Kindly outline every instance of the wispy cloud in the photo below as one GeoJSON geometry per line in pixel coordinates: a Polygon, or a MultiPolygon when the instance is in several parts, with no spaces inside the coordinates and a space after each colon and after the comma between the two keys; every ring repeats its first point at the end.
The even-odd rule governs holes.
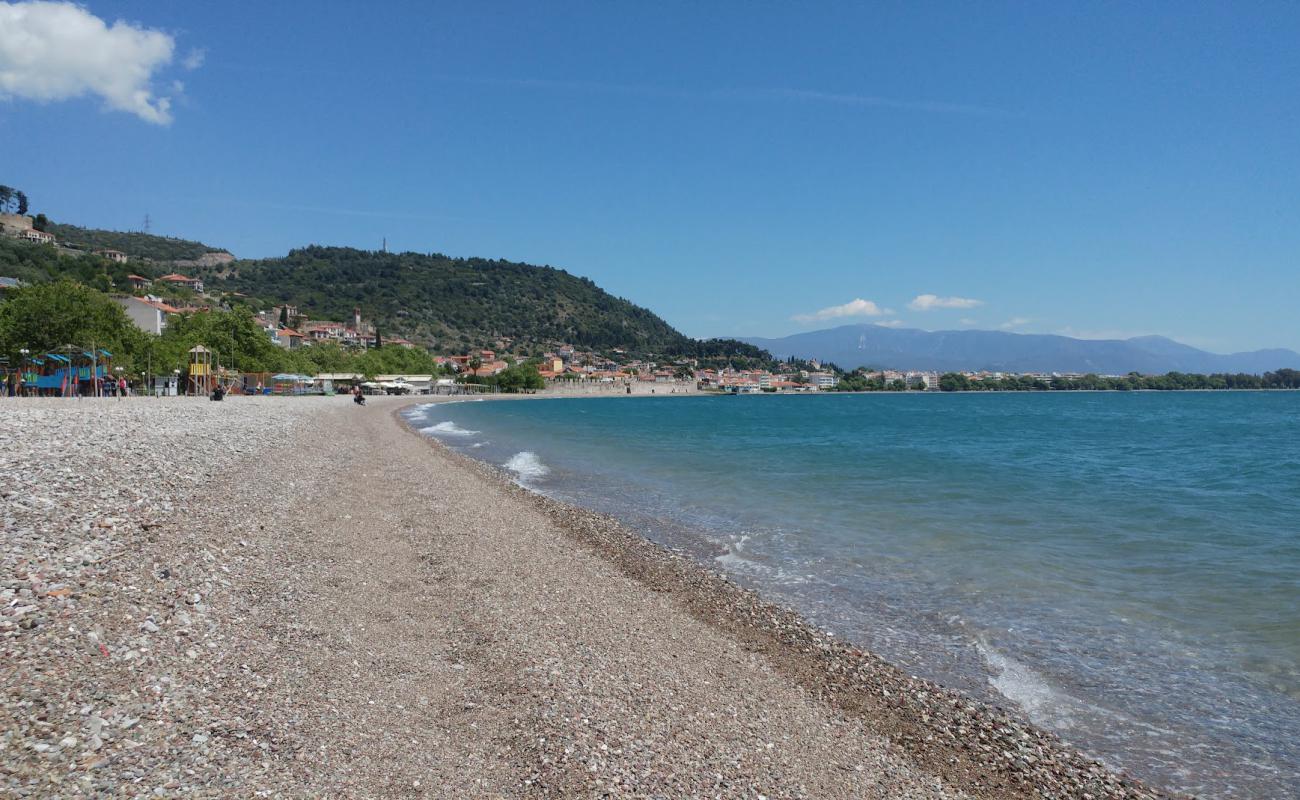
{"type": "Polygon", "coordinates": [[[890,320],[880,321],[873,323],[877,326],[887,328],[898,328],[903,327],[905,323],[901,320],[895,319],[890,320]]]}
{"type": "Polygon", "coordinates": [[[971,318],[963,318],[958,321],[965,326],[973,326],[978,324],[978,320],[971,318]]]}
{"type": "Polygon", "coordinates": [[[1015,317],[999,325],[999,329],[1006,330],[1021,328],[1033,321],[1032,319],[1023,317],[1015,317]]]}
{"type": "Polygon", "coordinates": [[[974,104],[935,101],[899,99],[879,96],[794,89],[768,89],[759,91],[763,96],[830,103],[839,105],[882,108],[909,111],[950,114],[1005,116],[1011,113],[1003,110],[974,104]]]}
{"type": "Polygon", "coordinates": [[[192,48],[182,60],[181,63],[182,67],[191,71],[200,68],[205,62],[207,53],[206,49],[200,48],[192,48]]]}
{"type": "Polygon", "coordinates": [[[952,296],[948,297],[943,297],[932,294],[921,294],[908,303],[908,308],[915,311],[926,311],[936,309],[970,309],[983,305],[983,301],[975,299],[952,296]]]}
{"type": "Polygon", "coordinates": [[[880,96],[778,87],[699,88],[592,81],[559,80],[540,78],[498,78],[467,76],[435,75],[430,78],[444,82],[558,91],[613,94],[691,100],[778,102],[807,102],[926,113],[997,116],[1012,116],[1017,113],[975,104],[884,97],[880,96]]]}
{"type": "Polygon", "coordinates": [[[170,97],[157,95],[153,83],[157,72],[172,61],[176,43],[171,35],[118,20],[111,25],[72,2],[34,2],[0,3],[0,99],[18,98],[47,103],[92,94],[101,97],[109,109],[128,112],[154,124],[166,125],[172,121],[170,97]]]}
{"type": "Polygon", "coordinates": [[[882,316],[890,312],[886,309],[882,309],[873,301],[858,298],[841,305],[824,308],[814,312],[794,315],[791,319],[797,322],[806,323],[824,321],[833,319],[853,317],[873,317],[882,316]]]}

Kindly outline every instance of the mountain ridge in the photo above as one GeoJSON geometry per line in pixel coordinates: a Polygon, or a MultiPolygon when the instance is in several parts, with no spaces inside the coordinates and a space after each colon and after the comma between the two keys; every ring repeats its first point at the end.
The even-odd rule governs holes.
{"type": "Polygon", "coordinates": [[[1088,340],[1053,334],[1023,334],[1004,331],[972,330],[927,331],[913,328],[888,328],[868,323],[848,325],[774,338],[740,336],[740,340],[767,350],[777,357],[815,358],[834,363],[845,369],[868,366],[883,368],[947,371],[1058,372],[1112,374],[1186,372],[1201,373],[1242,372],[1257,374],[1276,369],[1300,367],[1300,353],[1280,348],[1225,354],[1211,353],[1159,335],[1122,339],[1088,340]]]}

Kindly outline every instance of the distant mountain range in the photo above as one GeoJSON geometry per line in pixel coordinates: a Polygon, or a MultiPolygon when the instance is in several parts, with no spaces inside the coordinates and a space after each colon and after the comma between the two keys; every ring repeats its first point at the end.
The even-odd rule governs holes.
{"type": "Polygon", "coordinates": [[[845,369],[869,367],[945,371],[1068,372],[1124,375],[1130,372],[1161,374],[1173,371],[1193,373],[1259,373],[1285,368],[1300,368],[1300,354],[1288,349],[1271,349],[1230,354],[1214,354],[1157,335],[1118,340],[1086,340],[1056,335],[1020,334],[998,331],[970,330],[933,331],[889,328],[871,324],[857,324],[775,338],[742,338],[746,342],[761,347],[779,358],[813,358],[834,363],[845,369]]]}

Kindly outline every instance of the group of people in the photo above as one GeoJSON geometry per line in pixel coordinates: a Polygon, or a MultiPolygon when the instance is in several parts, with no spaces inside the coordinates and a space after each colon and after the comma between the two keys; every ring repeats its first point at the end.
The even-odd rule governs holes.
{"type": "MultiPolygon", "coordinates": [[[[120,399],[131,395],[129,384],[123,375],[115,379],[96,378],[93,382],[87,381],[91,385],[88,391],[83,392],[81,382],[73,381],[68,390],[68,395],[77,397],[88,396],[114,396],[120,399]]],[[[20,397],[37,394],[42,390],[30,386],[21,372],[13,372],[8,380],[0,380],[0,396],[20,397]]]]}

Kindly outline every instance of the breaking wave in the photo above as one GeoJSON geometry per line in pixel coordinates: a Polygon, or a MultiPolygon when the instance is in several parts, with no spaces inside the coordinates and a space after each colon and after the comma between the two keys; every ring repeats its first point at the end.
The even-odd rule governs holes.
{"type": "Polygon", "coordinates": [[[455,436],[465,437],[474,436],[480,432],[461,428],[451,421],[444,421],[431,426],[421,428],[419,432],[430,435],[455,436]]]}
{"type": "Polygon", "coordinates": [[[540,459],[536,454],[530,451],[522,451],[509,458],[502,466],[515,473],[521,482],[525,482],[543,477],[551,471],[540,459]]]}

